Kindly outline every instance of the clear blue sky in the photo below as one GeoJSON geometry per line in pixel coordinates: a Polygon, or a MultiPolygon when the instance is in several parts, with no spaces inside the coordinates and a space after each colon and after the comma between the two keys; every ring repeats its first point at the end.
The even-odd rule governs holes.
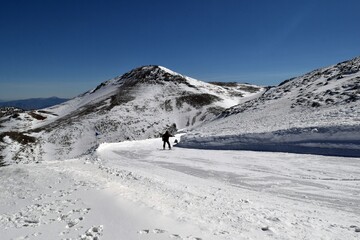
{"type": "Polygon", "coordinates": [[[139,66],[152,64],[161,65],[183,74],[205,81],[235,81],[266,85],[275,85],[288,78],[302,74],[317,68],[337,63],[360,55],[360,0],[271,0],[121,0],[115,1],[97,0],[0,0],[0,99],[14,99],[57,96],[62,97],[72,97],[90,89],[102,82],[139,66]]]}

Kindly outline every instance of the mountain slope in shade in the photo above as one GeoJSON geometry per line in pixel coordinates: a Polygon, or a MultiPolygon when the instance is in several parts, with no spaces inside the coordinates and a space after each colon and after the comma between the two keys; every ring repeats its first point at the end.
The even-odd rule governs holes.
{"type": "Polygon", "coordinates": [[[260,97],[233,107],[226,110],[215,120],[195,129],[189,134],[183,137],[182,146],[204,148],[239,149],[273,151],[281,151],[307,153],[315,153],[333,155],[360,156],[360,57],[325,68],[316,70],[302,76],[285,81],[278,86],[269,89],[260,97]]]}
{"type": "Polygon", "coordinates": [[[123,75],[102,83],[95,88],[77,97],[59,105],[37,111],[27,112],[16,118],[8,118],[3,121],[0,138],[5,146],[3,153],[7,161],[15,160],[16,162],[27,161],[36,161],[44,159],[61,159],[75,157],[93,151],[100,142],[117,142],[127,140],[144,139],[157,137],[167,129],[174,130],[198,125],[215,117],[227,108],[260,95],[266,89],[246,84],[234,84],[226,85],[205,83],[176,73],[163,67],[155,66],[145,66],[133,70],[123,75]]]}

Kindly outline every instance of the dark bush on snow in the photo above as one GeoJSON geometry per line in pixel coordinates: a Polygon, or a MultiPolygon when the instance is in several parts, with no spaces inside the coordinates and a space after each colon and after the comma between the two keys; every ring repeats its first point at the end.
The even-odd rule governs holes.
{"type": "Polygon", "coordinates": [[[180,108],[182,107],[184,103],[186,103],[193,107],[198,108],[200,108],[204,106],[209,105],[216,101],[220,101],[222,99],[218,97],[210,94],[204,94],[206,93],[202,94],[191,94],[183,96],[176,98],[176,105],[179,109],[180,108]]]}
{"type": "Polygon", "coordinates": [[[0,141],[4,142],[3,138],[7,136],[14,141],[16,141],[22,144],[34,143],[36,140],[36,138],[31,136],[28,136],[20,132],[3,132],[5,133],[0,133],[0,141]]]}

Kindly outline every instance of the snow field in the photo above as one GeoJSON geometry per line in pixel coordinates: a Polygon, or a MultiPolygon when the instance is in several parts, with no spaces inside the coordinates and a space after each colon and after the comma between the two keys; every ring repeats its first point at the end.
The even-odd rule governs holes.
{"type": "MultiPolygon", "coordinates": [[[[356,176],[359,170],[359,164],[358,159],[289,154],[227,151],[195,150],[177,148],[173,151],[164,151],[152,150],[157,140],[148,140],[140,142],[131,142],[115,144],[104,144],[98,149],[99,157],[108,161],[104,165],[110,164],[113,170],[116,165],[131,172],[136,172],[152,180],[148,184],[147,191],[136,191],[135,198],[142,202],[147,202],[147,205],[167,213],[171,208],[179,216],[180,221],[186,216],[187,221],[192,222],[221,239],[254,239],[262,239],[266,237],[273,239],[296,239],[300,236],[305,239],[314,239],[318,238],[331,239],[345,235],[352,239],[356,239],[357,235],[351,226],[359,225],[359,217],[355,214],[359,212],[359,180],[356,176]],[[343,165],[339,174],[339,160],[343,165]]],[[[140,186],[136,185],[130,188],[139,189],[145,186],[140,178],[140,186]]]]}
{"type": "Polygon", "coordinates": [[[148,140],[101,144],[94,157],[89,156],[65,161],[46,161],[39,164],[14,165],[0,168],[0,224],[3,239],[177,239],[359,239],[360,215],[360,164],[358,158],[327,157],[313,155],[240,151],[201,150],[177,148],[163,151],[161,139],[148,140]]]}

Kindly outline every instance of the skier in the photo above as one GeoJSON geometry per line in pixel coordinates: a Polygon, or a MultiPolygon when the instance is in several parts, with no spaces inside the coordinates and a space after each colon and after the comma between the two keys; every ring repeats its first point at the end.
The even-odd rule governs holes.
{"type": "Polygon", "coordinates": [[[170,134],[169,131],[166,131],[165,134],[162,135],[163,147],[164,151],[165,150],[165,146],[167,142],[169,149],[171,149],[171,146],[169,141],[169,137],[173,137],[174,136],[170,134]]]}

